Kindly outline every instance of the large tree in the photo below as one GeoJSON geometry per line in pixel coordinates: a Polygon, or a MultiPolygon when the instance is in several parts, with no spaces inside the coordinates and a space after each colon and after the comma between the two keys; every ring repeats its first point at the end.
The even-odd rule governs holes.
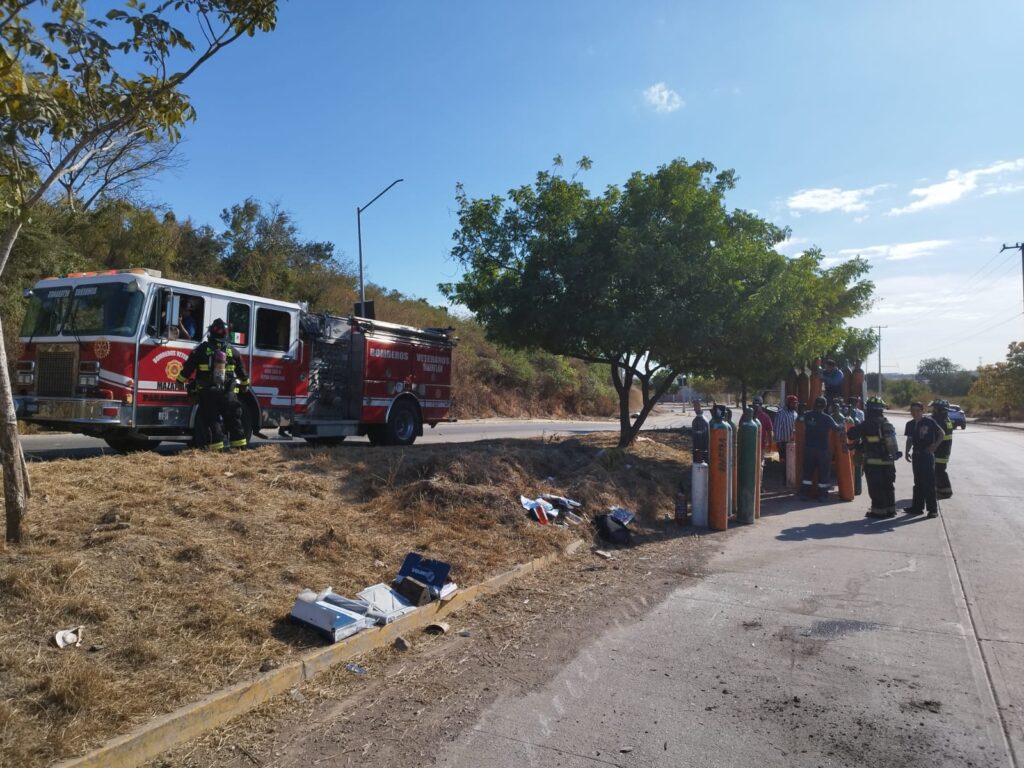
{"type": "Polygon", "coordinates": [[[968,393],[975,378],[971,373],[945,357],[921,359],[915,378],[920,382],[927,383],[933,392],[950,396],[962,396],[968,393]]]}
{"type": "MultiPolygon", "coordinates": [[[[0,0],[0,196],[0,275],[5,268],[13,247],[33,208],[57,190],[75,189],[75,179],[114,183],[123,176],[115,169],[128,152],[117,152],[142,136],[149,140],[177,142],[182,126],[196,117],[183,85],[203,64],[239,38],[272,30],[276,22],[276,0],[166,0],[149,7],[140,0],[126,0],[123,8],[110,8],[102,19],[87,16],[84,0],[0,0]],[[192,25],[193,31],[187,34],[179,25],[192,25]]],[[[26,502],[26,474],[20,445],[5,348],[0,345],[0,448],[3,464],[7,541],[19,541],[26,502]]]]}
{"type": "Polygon", "coordinates": [[[439,286],[449,298],[474,312],[493,340],[516,348],[537,348],[609,366],[611,380],[619,395],[620,445],[630,444],[651,409],[680,373],[737,373],[755,348],[771,357],[755,365],[780,370],[793,360],[788,330],[801,341],[831,308],[847,318],[861,303],[848,297],[848,278],[859,276],[860,265],[822,276],[815,256],[791,264],[773,250],[788,233],[747,212],[727,210],[724,197],[734,184],[733,171],[718,172],[709,161],[690,163],[680,159],[658,168],[654,173],[634,173],[621,188],[613,186],[593,196],[580,182],[551,171],[538,174],[534,184],[513,189],[507,195],[474,200],[458,188],[460,228],[454,233],[453,257],[466,269],[459,281],[439,286]],[[784,297],[805,288],[801,277],[815,289],[807,307],[787,308],[784,297]],[[637,384],[644,400],[638,419],[630,417],[629,394],[637,384]],[[792,312],[792,320],[776,314],[792,312]]]}

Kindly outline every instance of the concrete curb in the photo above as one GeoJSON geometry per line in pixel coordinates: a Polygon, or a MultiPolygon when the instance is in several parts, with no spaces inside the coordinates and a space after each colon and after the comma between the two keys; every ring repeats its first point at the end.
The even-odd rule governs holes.
{"type": "Polygon", "coordinates": [[[522,576],[544,568],[562,557],[574,554],[585,542],[578,538],[559,552],[536,558],[478,584],[461,590],[443,603],[434,603],[401,618],[389,625],[364,631],[342,642],[312,651],[301,658],[250,680],[235,684],[152,720],[134,732],[116,738],[86,755],[54,764],[56,768],[134,768],[247,712],[274,697],[351,658],[392,643],[397,636],[426,626],[441,619],[477,599],[504,586],[522,576]]]}

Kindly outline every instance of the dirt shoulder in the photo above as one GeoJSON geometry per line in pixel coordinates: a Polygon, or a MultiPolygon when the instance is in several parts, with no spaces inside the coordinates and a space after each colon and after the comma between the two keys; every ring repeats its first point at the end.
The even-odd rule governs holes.
{"type": "Polygon", "coordinates": [[[544,684],[584,647],[610,626],[637,620],[672,589],[702,577],[702,566],[724,541],[693,535],[688,529],[665,526],[642,537],[634,548],[614,550],[609,561],[585,549],[549,568],[529,576],[455,614],[449,621],[452,631],[444,635],[417,634],[408,638],[412,650],[384,649],[357,660],[367,673],[355,674],[340,667],[245,716],[149,764],[153,768],[346,765],[376,767],[431,764],[437,747],[456,738],[500,695],[520,696],[544,684]]]}
{"type": "MultiPolygon", "coordinates": [[[[170,457],[150,454],[48,463],[31,467],[35,495],[25,544],[0,555],[0,765],[37,766],[84,752],[150,719],[320,645],[320,639],[285,619],[297,592],[306,587],[350,593],[392,577],[406,553],[414,550],[452,562],[456,582],[470,585],[537,556],[558,550],[590,530],[541,527],[525,519],[518,494],[561,493],[580,500],[590,512],[618,503],[636,511],[647,528],[671,513],[680,481],[689,475],[688,445],[676,434],[662,433],[624,452],[613,449],[614,434],[561,440],[500,440],[393,450],[351,445],[332,449],[270,446],[226,458],[189,450],[170,457]],[[59,651],[50,641],[55,630],[84,625],[83,647],[59,651]]],[[[545,594],[579,613],[610,603],[601,594],[613,588],[626,558],[599,571],[540,576],[522,610],[524,627],[539,623],[545,594]]],[[[500,649],[521,630],[496,633],[494,621],[479,619],[478,631],[459,641],[475,641],[488,631],[500,649]]],[[[436,640],[444,648],[454,638],[436,640]]]]}

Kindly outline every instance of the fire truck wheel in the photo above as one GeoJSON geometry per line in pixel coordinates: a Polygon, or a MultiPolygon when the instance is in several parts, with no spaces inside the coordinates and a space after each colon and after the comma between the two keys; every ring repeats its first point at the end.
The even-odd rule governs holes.
{"type": "Polygon", "coordinates": [[[401,399],[392,406],[385,429],[385,443],[389,445],[405,446],[413,444],[420,429],[418,409],[407,399],[401,399]]]}
{"type": "Polygon", "coordinates": [[[103,438],[109,447],[120,453],[129,453],[150,450],[155,450],[161,441],[134,437],[122,436],[110,436],[103,438]]]}
{"type": "Polygon", "coordinates": [[[385,437],[386,437],[384,428],[379,426],[369,426],[366,431],[366,435],[371,445],[376,446],[380,446],[385,445],[385,437]]]}

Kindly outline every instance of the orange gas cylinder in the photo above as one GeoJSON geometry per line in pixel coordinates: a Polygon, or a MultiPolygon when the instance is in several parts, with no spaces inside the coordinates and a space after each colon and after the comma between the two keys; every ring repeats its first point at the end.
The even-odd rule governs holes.
{"type": "Polygon", "coordinates": [[[726,530],[728,526],[728,518],[733,508],[734,487],[733,482],[734,465],[733,460],[733,431],[731,425],[716,415],[711,422],[709,439],[708,526],[714,530],[726,530]]]}
{"type": "Polygon", "coordinates": [[[844,501],[853,501],[855,496],[854,489],[853,466],[852,457],[844,428],[843,432],[835,429],[830,436],[830,442],[838,489],[839,498],[844,501]]]}
{"type": "Polygon", "coordinates": [[[851,396],[854,397],[860,398],[864,397],[863,388],[865,373],[858,363],[851,374],[851,396]]]}
{"type": "Polygon", "coordinates": [[[806,404],[808,408],[813,407],[814,400],[818,397],[822,395],[823,385],[820,368],[815,368],[812,372],[809,378],[809,386],[808,399],[806,404]]]}
{"type": "Polygon", "coordinates": [[[803,369],[797,377],[797,388],[794,394],[797,394],[800,404],[806,407],[810,407],[811,403],[809,397],[810,387],[808,370],[803,369]]]}
{"type": "Polygon", "coordinates": [[[852,371],[849,365],[844,363],[844,365],[840,368],[844,376],[842,384],[842,395],[845,402],[849,402],[849,400],[854,394],[852,391],[852,386],[853,382],[852,377],[852,371]]]}

